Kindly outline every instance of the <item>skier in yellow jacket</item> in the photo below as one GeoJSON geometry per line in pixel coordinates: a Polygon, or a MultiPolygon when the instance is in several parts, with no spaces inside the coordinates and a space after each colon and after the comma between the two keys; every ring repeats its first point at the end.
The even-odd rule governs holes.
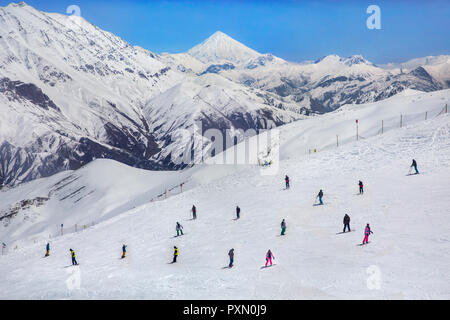
{"type": "Polygon", "coordinates": [[[72,265],[78,265],[77,260],[76,262],[76,257],[75,253],[71,248],[70,250],[72,261],[72,265]]]}
{"type": "Polygon", "coordinates": [[[174,247],[174,253],[173,262],[171,263],[176,263],[177,257],[179,255],[179,251],[177,247],[175,245],[174,247]]]}

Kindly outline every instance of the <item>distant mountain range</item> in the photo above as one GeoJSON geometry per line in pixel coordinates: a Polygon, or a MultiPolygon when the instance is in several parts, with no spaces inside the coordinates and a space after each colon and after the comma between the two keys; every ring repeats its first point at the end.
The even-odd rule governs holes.
{"type": "MultiPolygon", "coordinates": [[[[345,104],[370,102],[384,99],[408,88],[423,91],[441,90],[450,86],[450,56],[420,58],[401,64],[375,65],[356,55],[348,58],[331,55],[313,62],[293,63],[269,54],[261,54],[245,46],[221,32],[217,32],[184,54],[158,54],[129,44],[118,37],[91,24],[80,17],[41,12],[22,2],[0,8],[0,184],[13,185],[69,169],[76,169],[96,158],[110,158],[135,167],[150,169],[178,169],[186,166],[176,161],[181,157],[209,147],[211,140],[197,141],[191,134],[196,127],[196,121],[202,121],[202,130],[213,128],[223,131],[228,130],[267,129],[301,119],[311,114],[319,114],[335,110],[345,104]]],[[[238,133],[238,141],[244,137],[238,133]]]]}

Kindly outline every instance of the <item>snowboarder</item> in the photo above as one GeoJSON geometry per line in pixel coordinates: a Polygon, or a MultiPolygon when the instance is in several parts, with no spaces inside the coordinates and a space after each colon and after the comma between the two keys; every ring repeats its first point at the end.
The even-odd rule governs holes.
{"type": "Polygon", "coordinates": [[[176,263],[177,257],[179,255],[179,251],[177,247],[175,245],[174,247],[174,253],[173,262],[171,263],[176,263]]]}
{"type": "Polygon", "coordinates": [[[286,223],[284,218],[281,223],[281,235],[285,235],[286,227],[286,223]]]}
{"type": "Polygon", "coordinates": [[[419,174],[419,172],[417,168],[417,163],[415,159],[413,159],[410,168],[414,167],[415,171],[415,174],[419,174]]]}
{"type": "Polygon", "coordinates": [[[364,231],[365,236],[363,240],[363,241],[362,245],[363,244],[370,242],[368,240],[370,234],[374,234],[373,233],[370,228],[369,224],[368,222],[365,228],[365,233],[364,231]]]}
{"type": "Polygon", "coordinates": [[[123,244],[122,249],[122,257],[120,258],[124,259],[126,256],[126,249],[127,245],[123,244]]]}
{"type": "Polygon", "coordinates": [[[46,252],[45,257],[48,257],[49,255],[50,249],[50,245],[48,242],[46,245],[46,252]]]}
{"type": "Polygon", "coordinates": [[[346,231],[346,228],[348,228],[349,232],[351,232],[350,225],[350,216],[349,218],[348,214],[345,214],[343,221],[344,225],[343,233],[347,232],[346,231]]]}
{"type": "Polygon", "coordinates": [[[75,253],[71,248],[70,251],[72,261],[72,265],[78,265],[77,260],[76,262],[76,257],[75,253]]]}
{"type": "Polygon", "coordinates": [[[323,193],[322,189],[321,189],[318,194],[316,198],[320,199],[319,200],[319,204],[322,205],[323,205],[322,196],[323,198],[323,193]]]}
{"type": "Polygon", "coordinates": [[[236,219],[239,219],[240,217],[240,212],[241,210],[239,206],[237,206],[236,209],[236,219]]]}
{"type": "Polygon", "coordinates": [[[183,235],[183,230],[182,232],[183,226],[178,222],[177,221],[176,226],[177,236],[179,236],[181,232],[181,235],[183,235]]]}
{"type": "Polygon", "coordinates": [[[275,258],[273,254],[270,249],[269,249],[266,255],[266,262],[265,266],[267,267],[267,266],[270,261],[270,265],[272,266],[272,259],[276,259],[275,258]]]}
{"type": "Polygon", "coordinates": [[[194,221],[197,217],[196,213],[196,209],[195,205],[193,205],[191,210],[193,215],[193,219],[194,221]]]}
{"type": "Polygon", "coordinates": [[[234,248],[230,249],[228,254],[229,256],[230,261],[229,264],[229,268],[233,267],[234,257],[234,248]]]}
{"type": "Polygon", "coordinates": [[[290,181],[288,176],[286,174],[285,179],[286,189],[289,189],[290,188],[289,181],[290,181]]]}
{"type": "Polygon", "coordinates": [[[361,181],[359,181],[359,194],[363,194],[364,193],[363,186],[363,182],[361,181]]]}

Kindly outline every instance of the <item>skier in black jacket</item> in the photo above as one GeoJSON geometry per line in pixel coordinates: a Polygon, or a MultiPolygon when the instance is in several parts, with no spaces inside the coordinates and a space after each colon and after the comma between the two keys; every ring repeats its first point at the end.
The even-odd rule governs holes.
{"type": "Polygon", "coordinates": [[[196,209],[195,205],[193,205],[191,210],[193,215],[193,219],[194,221],[197,217],[196,213],[196,209]]]}
{"type": "Polygon", "coordinates": [[[289,181],[290,183],[290,181],[288,176],[286,174],[285,179],[286,189],[289,189],[290,187],[289,181]]]}
{"type": "Polygon", "coordinates": [[[345,214],[343,221],[344,225],[343,233],[347,232],[346,231],[346,228],[348,228],[349,232],[351,231],[350,226],[350,216],[349,218],[348,214],[345,214]]]}
{"type": "Polygon", "coordinates": [[[417,174],[419,174],[419,172],[417,168],[417,163],[415,159],[413,159],[410,168],[413,167],[414,167],[416,175],[417,174]]]}
{"type": "Polygon", "coordinates": [[[239,206],[237,206],[236,209],[236,219],[239,219],[240,217],[240,212],[241,210],[239,206]]]}
{"type": "Polygon", "coordinates": [[[285,235],[286,227],[286,223],[284,218],[281,223],[281,235],[285,235]]]}
{"type": "Polygon", "coordinates": [[[230,261],[229,264],[229,268],[233,267],[234,259],[234,248],[230,249],[228,254],[229,256],[230,261]]]}
{"type": "Polygon", "coordinates": [[[46,245],[46,252],[45,257],[48,257],[50,254],[50,245],[48,242],[46,245]]]}
{"type": "Polygon", "coordinates": [[[323,198],[323,193],[322,189],[321,189],[318,194],[317,197],[319,200],[319,204],[322,205],[323,205],[322,196],[323,198]]]}
{"type": "Polygon", "coordinates": [[[176,224],[176,228],[177,236],[181,235],[180,234],[180,232],[182,236],[183,234],[183,230],[182,232],[183,227],[178,221],[176,224]]]}
{"type": "Polygon", "coordinates": [[[364,193],[363,186],[363,182],[361,181],[360,180],[358,184],[359,186],[359,193],[362,194],[364,193]]]}

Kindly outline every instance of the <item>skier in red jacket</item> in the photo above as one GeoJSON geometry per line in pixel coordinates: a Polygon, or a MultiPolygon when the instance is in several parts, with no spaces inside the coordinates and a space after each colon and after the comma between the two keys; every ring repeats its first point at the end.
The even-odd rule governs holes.
{"type": "Polygon", "coordinates": [[[364,231],[365,236],[363,240],[363,244],[370,242],[368,240],[370,234],[374,234],[373,233],[370,228],[369,224],[368,222],[365,228],[365,233],[364,231]]]}

